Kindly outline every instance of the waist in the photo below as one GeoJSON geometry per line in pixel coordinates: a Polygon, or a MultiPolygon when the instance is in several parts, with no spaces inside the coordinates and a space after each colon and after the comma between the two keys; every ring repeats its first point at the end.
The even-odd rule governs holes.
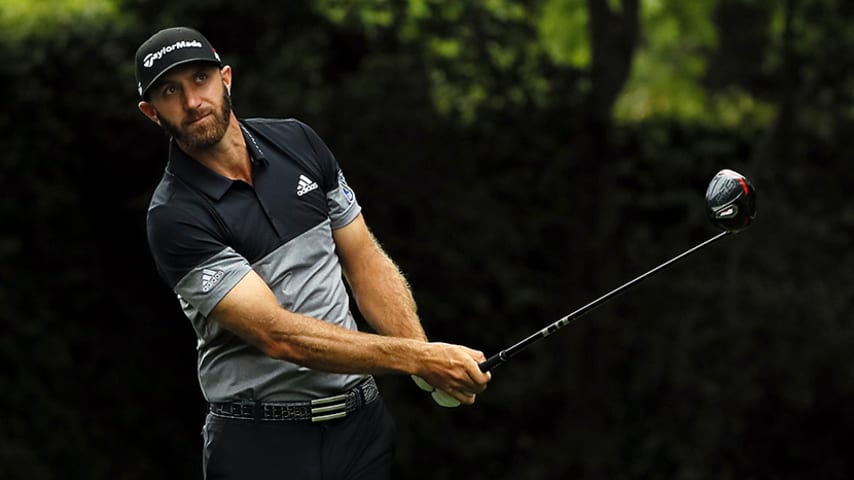
{"type": "Polygon", "coordinates": [[[332,396],[303,401],[266,403],[250,402],[209,403],[209,412],[216,417],[266,421],[304,421],[319,422],[343,418],[364,406],[376,401],[379,396],[379,392],[373,377],[369,377],[357,386],[341,394],[332,396]]]}

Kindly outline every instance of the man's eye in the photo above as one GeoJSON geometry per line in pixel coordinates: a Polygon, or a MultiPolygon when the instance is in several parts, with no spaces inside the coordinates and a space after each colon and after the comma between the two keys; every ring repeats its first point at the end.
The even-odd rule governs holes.
{"type": "Polygon", "coordinates": [[[208,79],[208,74],[204,72],[201,72],[196,75],[196,79],[198,82],[202,82],[208,79]]]}
{"type": "Polygon", "coordinates": [[[177,88],[174,86],[168,86],[163,88],[162,94],[166,96],[173,95],[177,92],[177,88]]]}

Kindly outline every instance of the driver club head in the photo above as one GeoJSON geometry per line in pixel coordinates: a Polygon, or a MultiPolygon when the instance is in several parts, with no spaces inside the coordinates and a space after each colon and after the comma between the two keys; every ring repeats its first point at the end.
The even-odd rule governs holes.
{"type": "Polygon", "coordinates": [[[717,173],[710,182],[706,192],[707,213],[711,222],[717,227],[730,232],[738,232],[748,227],[755,217],[756,201],[756,193],[754,187],[746,177],[732,170],[724,169],[717,173]]]}

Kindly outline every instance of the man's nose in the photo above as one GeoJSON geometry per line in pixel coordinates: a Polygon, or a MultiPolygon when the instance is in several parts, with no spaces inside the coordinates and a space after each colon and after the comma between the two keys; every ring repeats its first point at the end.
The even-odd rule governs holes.
{"type": "Polygon", "coordinates": [[[193,109],[198,108],[201,104],[201,97],[198,92],[192,85],[187,85],[183,87],[184,99],[185,108],[189,109],[193,109]]]}

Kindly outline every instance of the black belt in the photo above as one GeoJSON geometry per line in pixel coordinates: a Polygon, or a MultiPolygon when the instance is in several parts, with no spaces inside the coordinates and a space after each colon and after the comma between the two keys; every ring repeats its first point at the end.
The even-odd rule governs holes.
{"type": "Polygon", "coordinates": [[[271,403],[239,402],[233,403],[211,403],[209,410],[212,415],[229,418],[248,419],[270,421],[296,421],[309,420],[313,422],[319,422],[341,418],[365,405],[372,403],[380,396],[374,378],[370,377],[359,385],[343,394],[306,401],[271,403]]]}

